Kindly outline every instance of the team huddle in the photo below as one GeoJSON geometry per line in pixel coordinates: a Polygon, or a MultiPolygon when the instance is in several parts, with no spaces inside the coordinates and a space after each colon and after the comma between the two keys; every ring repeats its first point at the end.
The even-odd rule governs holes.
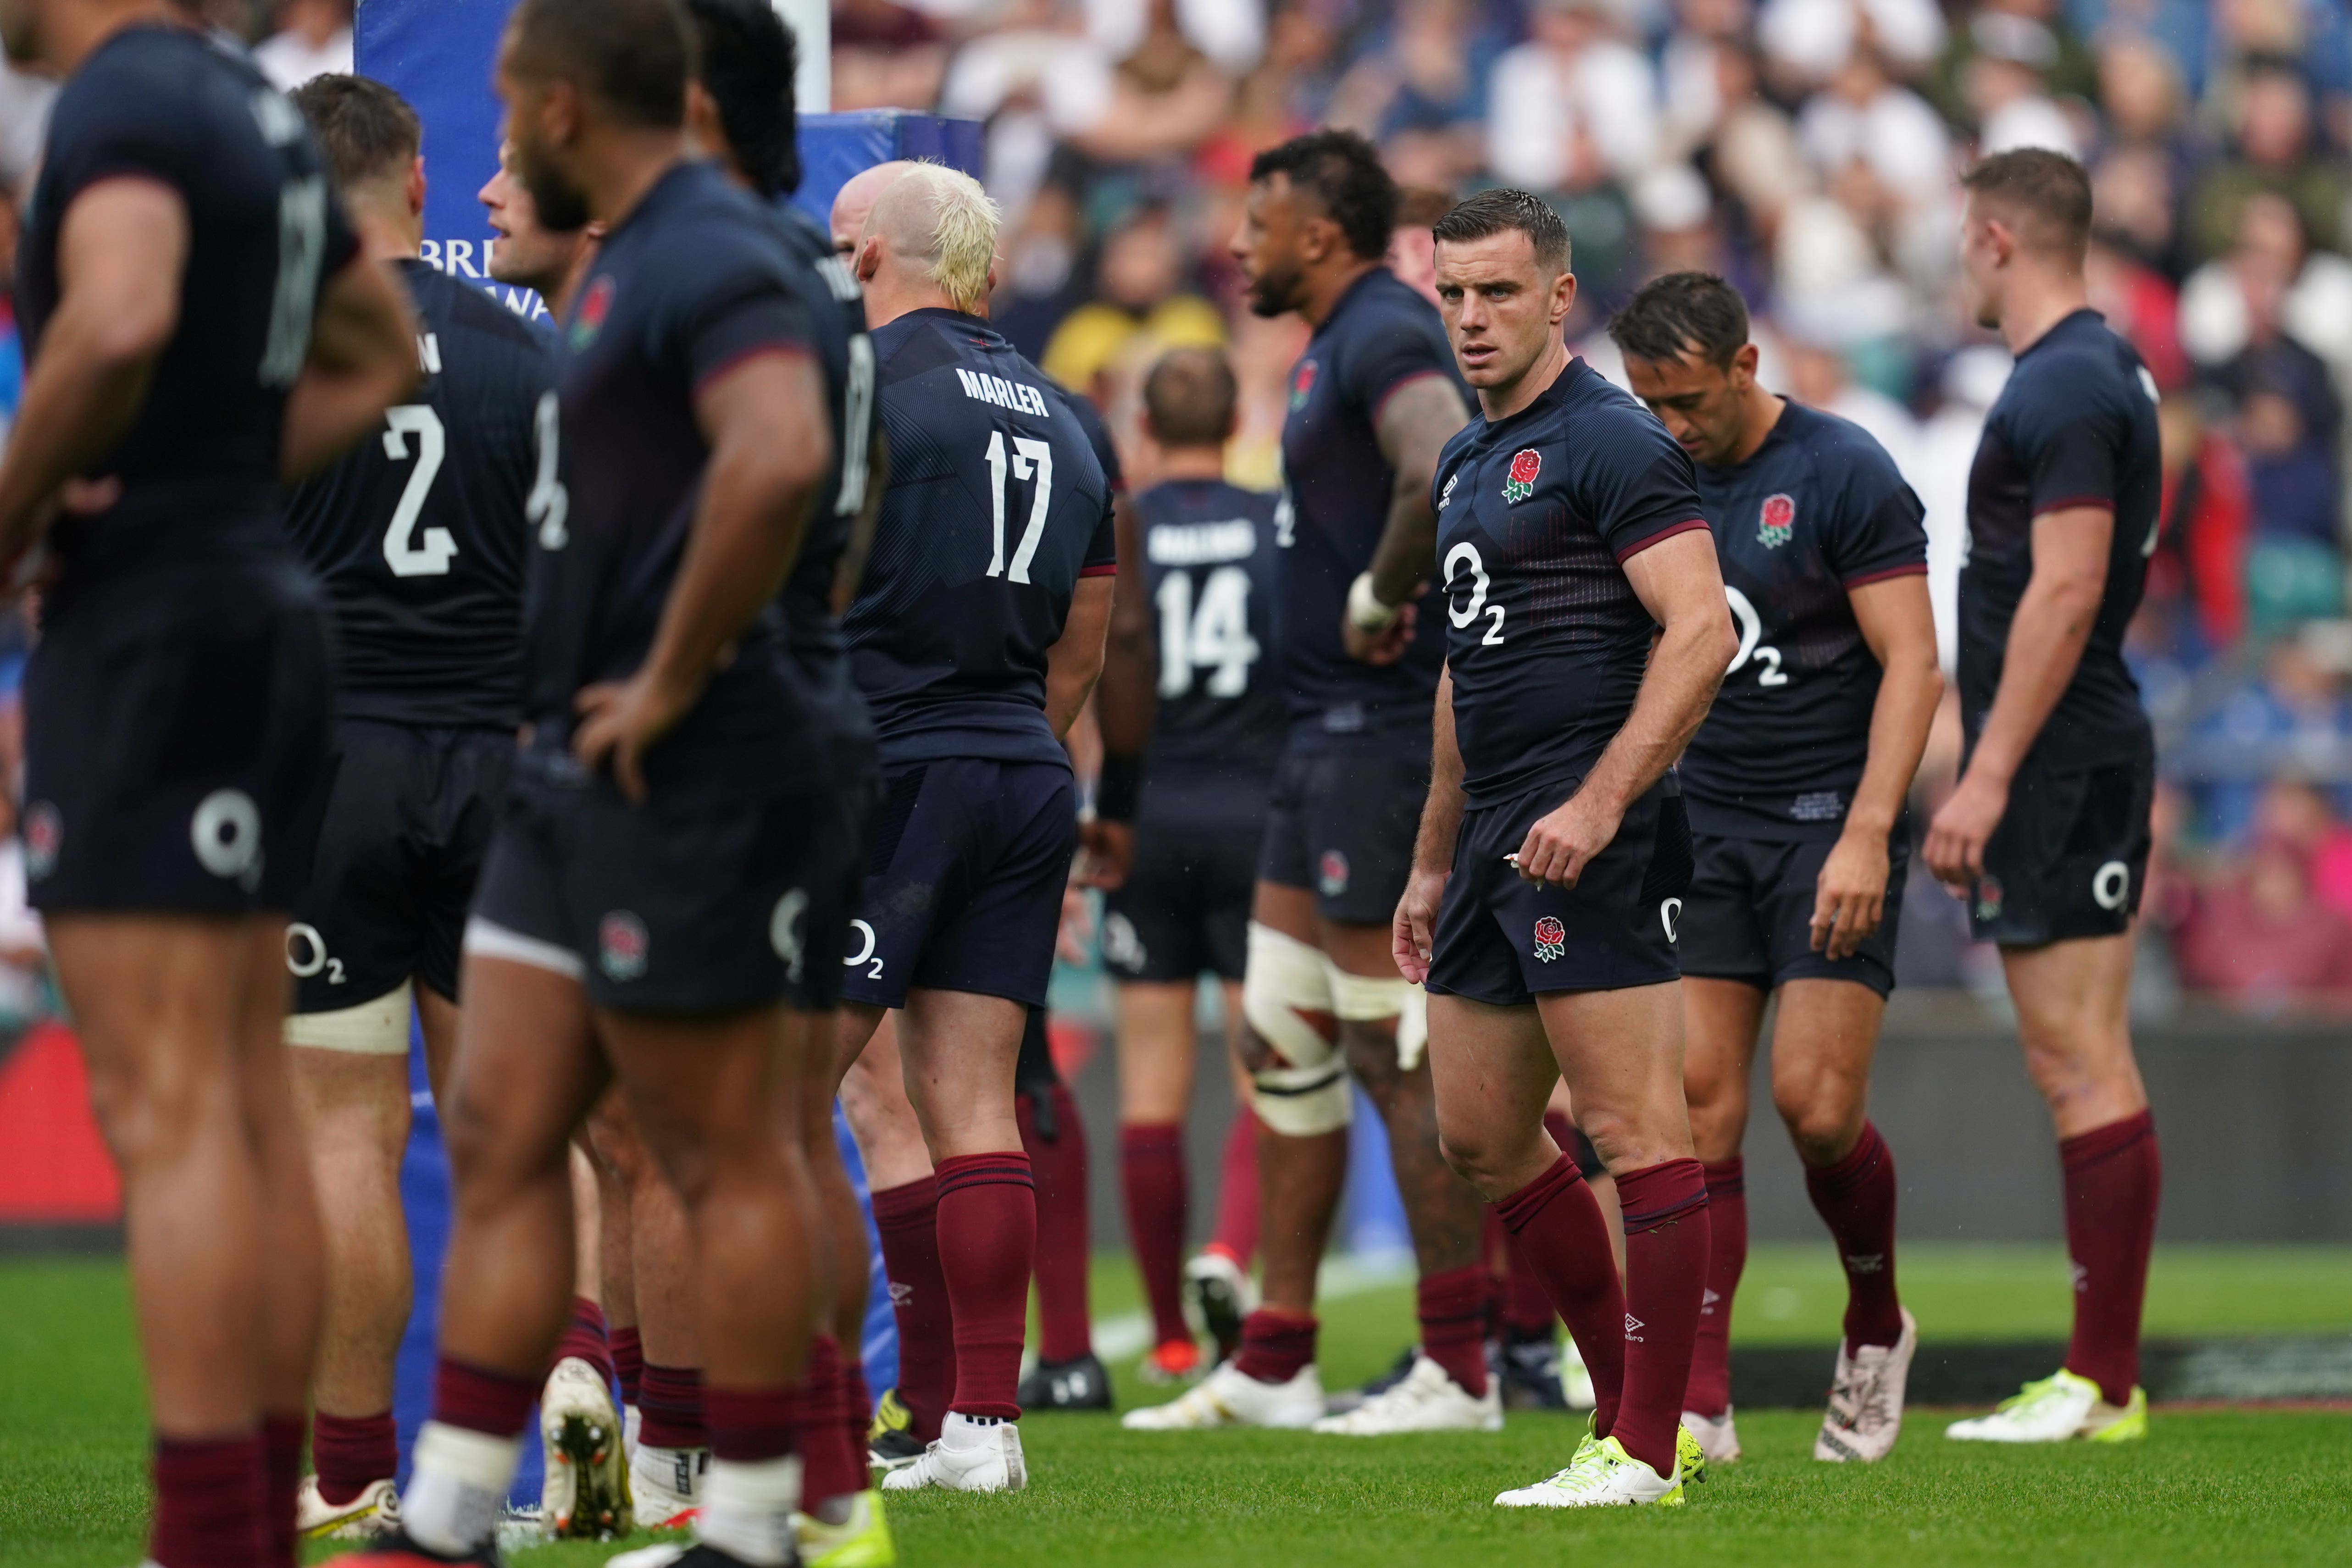
{"type": "MultiPolygon", "coordinates": [[[[989,327],[999,214],[976,181],[935,164],[886,164],[841,192],[829,235],[793,213],[793,40],[764,0],[521,0],[500,47],[496,275],[545,297],[547,334],[418,260],[425,172],[415,114],[380,83],[328,76],[283,99],[169,0],[5,0],[9,47],[68,75],[22,246],[25,408],[0,470],[0,549],[41,592],[41,639],[26,678],[26,859],[124,1186],[156,1429],[153,1561],[168,1568],[292,1563],[301,1538],[349,1534],[398,1562],[491,1562],[534,1406],[554,1535],[677,1529],[636,1567],[890,1563],[884,1491],[1024,1488],[1024,1406],[1108,1401],[1085,1347],[1021,1378],[1038,1205],[1043,1011],[1068,883],[1106,887],[1138,1251],[1160,1343],[1145,1370],[1191,1387],[1124,1420],[1141,1432],[1265,1425],[1341,1437],[1499,1428],[1510,1380],[1559,1402],[1554,1313],[1591,1378],[1591,1422],[1559,1472],[1497,1495],[1501,1507],[1672,1504],[1738,1452],[1727,1334],[1748,1244],[1740,1145],[1768,1001],[1773,1092],[1850,1286],[1816,1459],[1873,1462],[1895,1445],[1919,1330],[1896,1293],[1895,1157],[1864,1113],[1915,832],[1905,806],[1941,695],[1920,502],[1867,434],[1767,391],[1738,293],[1704,273],[1656,278],[1610,320],[1630,393],[1570,351],[1570,235],[1539,197],[1485,191],[1434,223],[1434,304],[1386,268],[1399,193],[1361,138],[1321,131],[1259,154],[1234,250],[1255,309],[1311,329],[1291,382],[1279,497],[1224,483],[1237,391],[1220,352],[1171,352],[1142,388],[1151,484],[1130,497],[1105,423],[989,327]],[[1334,1407],[1317,1372],[1316,1277],[1339,1202],[1357,1084],[1382,1116],[1419,1266],[1419,1343],[1393,1375],[1334,1407]],[[398,1178],[415,1016],[454,1178],[431,1415],[397,1491],[392,1367],[410,1302],[398,1178]],[[1201,976],[1226,988],[1255,1231],[1183,1264],[1180,1136],[1201,976]],[[838,1098],[866,1166],[904,1350],[877,1420],[859,1363],[866,1224],[831,1131],[838,1098]],[[1069,737],[1091,711],[1104,758],[1082,789],[1069,737]],[[1497,1269],[1522,1303],[1490,1346],[1497,1269]]],[[[1967,760],[1920,852],[2000,952],[2063,1159],[2076,1323],[2063,1367],[1950,1437],[2024,1444],[2144,1436],[2137,1349],[2159,1167],[2124,1011],[2154,789],[2152,739],[2121,652],[2158,517],[2153,382],[2083,300],[2090,185],[2070,159],[2020,151],[1971,171],[1960,250],[1978,316],[2017,356],[1970,475],[1958,674],[1967,760]]]]}

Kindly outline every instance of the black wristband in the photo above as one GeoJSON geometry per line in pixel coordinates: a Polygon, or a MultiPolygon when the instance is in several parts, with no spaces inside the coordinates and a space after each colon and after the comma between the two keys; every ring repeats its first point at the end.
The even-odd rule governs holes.
{"type": "Polygon", "coordinates": [[[1131,823],[1137,813],[1143,779],[1143,764],[1141,756],[1104,754],[1095,796],[1095,814],[1100,820],[1131,823]]]}

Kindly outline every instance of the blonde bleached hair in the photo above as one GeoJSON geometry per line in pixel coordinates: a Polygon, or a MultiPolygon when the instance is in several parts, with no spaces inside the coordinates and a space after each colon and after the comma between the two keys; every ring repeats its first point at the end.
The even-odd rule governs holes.
{"type": "Polygon", "coordinates": [[[975,178],[940,164],[920,162],[908,169],[877,201],[869,225],[900,257],[920,266],[956,309],[975,314],[986,304],[1003,212],[975,178]]]}

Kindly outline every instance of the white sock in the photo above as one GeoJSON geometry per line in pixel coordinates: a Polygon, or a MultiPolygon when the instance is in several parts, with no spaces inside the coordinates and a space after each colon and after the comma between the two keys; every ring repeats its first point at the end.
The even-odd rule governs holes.
{"type": "Polygon", "coordinates": [[[503,1438],[429,1420],[421,1428],[414,1448],[412,1482],[401,1500],[401,1522],[407,1535],[430,1550],[449,1556],[464,1556],[493,1540],[518,1465],[520,1437],[503,1438]]]}
{"type": "Polygon", "coordinates": [[[640,1442],[629,1462],[633,1481],[642,1479],[661,1487],[690,1503],[698,1500],[708,1484],[707,1476],[711,1461],[709,1448],[669,1448],[640,1442]]]}
{"type": "Polygon", "coordinates": [[[795,1455],[756,1462],[712,1461],[704,1482],[698,1532],[701,1542],[756,1568],[782,1568],[793,1560],[794,1547],[792,1520],[801,1497],[803,1465],[795,1455]]]}
{"type": "Polygon", "coordinates": [[[968,1451],[992,1446],[998,1440],[996,1435],[998,1428],[1004,1425],[1001,1418],[971,1416],[951,1411],[943,1417],[940,1441],[949,1450],[968,1451]]]}

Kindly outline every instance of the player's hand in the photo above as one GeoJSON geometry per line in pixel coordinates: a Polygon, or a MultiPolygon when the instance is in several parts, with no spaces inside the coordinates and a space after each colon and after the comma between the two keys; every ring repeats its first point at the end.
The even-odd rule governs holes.
{"type": "Polygon", "coordinates": [[[1992,782],[1973,769],[1964,774],[1953,794],[1934,815],[1924,850],[1929,871],[1957,896],[1966,897],[1984,873],[1984,849],[2006,813],[2007,786],[1992,782]]]}
{"type": "Polygon", "coordinates": [[[1401,973],[1411,983],[1423,984],[1430,970],[1438,911],[1449,875],[1445,871],[1414,871],[1411,876],[1392,918],[1392,954],[1401,973]]]}
{"type": "Polygon", "coordinates": [[[609,761],[616,785],[632,804],[642,804],[647,796],[642,770],[644,754],[688,712],[698,694],[661,679],[648,667],[623,682],[597,683],[581,690],[574,700],[579,720],[572,736],[572,751],[592,772],[609,761]]]}
{"type": "Polygon", "coordinates": [[[1063,962],[1082,967],[1087,962],[1089,946],[1095,934],[1091,906],[1081,886],[1075,879],[1066,885],[1056,939],[1056,955],[1063,962]]]}
{"type": "Polygon", "coordinates": [[[1586,866],[1612,843],[1622,820],[1622,810],[1612,810],[1593,800],[1588,791],[1580,790],[1561,806],[1532,825],[1516,855],[1515,869],[1525,881],[1573,887],[1586,866]]]}
{"type": "Polygon", "coordinates": [[[1080,854],[1072,881],[1075,886],[1111,891],[1122,886],[1133,864],[1134,831],[1131,823],[1097,819],[1079,822],[1080,854]]]}
{"type": "Polygon", "coordinates": [[[1880,927],[1892,869],[1885,835],[1843,832],[1826,859],[1817,881],[1816,905],[1810,924],[1811,949],[1835,960],[1849,957],[1880,927]]]}
{"type": "Polygon", "coordinates": [[[1403,655],[1412,637],[1417,616],[1417,606],[1410,602],[1400,607],[1396,620],[1381,632],[1371,632],[1361,630],[1342,615],[1343,647],[1350,658],[1381,668],[1397,663],[1403,655]]]}

